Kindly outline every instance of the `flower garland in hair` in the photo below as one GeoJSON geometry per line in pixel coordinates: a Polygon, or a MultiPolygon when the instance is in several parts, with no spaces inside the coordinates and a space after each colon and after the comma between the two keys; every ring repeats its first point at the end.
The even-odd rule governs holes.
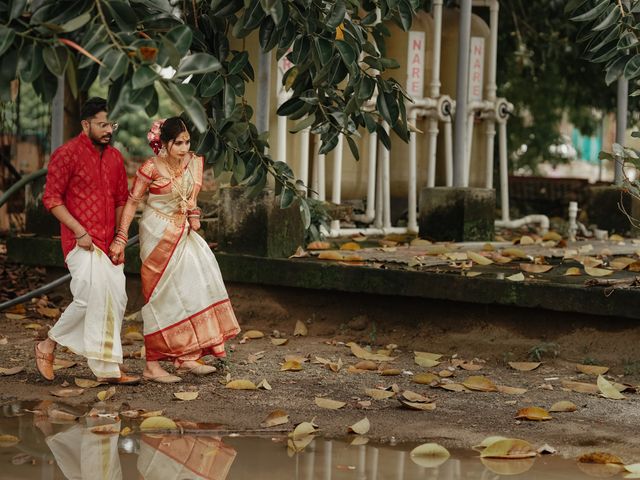
{"type": "Polygon", "coordinates": [[[160,119],[153,122],[149,131],[147,134],[147,138],[149,145],[157,156],[162,146],[160,135],[161,128],[166,119],[160,119]]]}

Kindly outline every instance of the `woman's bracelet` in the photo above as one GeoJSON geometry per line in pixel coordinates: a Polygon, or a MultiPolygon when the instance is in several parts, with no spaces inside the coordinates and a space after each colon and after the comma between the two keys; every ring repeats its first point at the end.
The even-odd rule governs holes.
{"type": "Polygon", "coordinates": [[[82,238],[88,234],[89,233],[85,231],[85,233],[77,237],[74,238],[77,240],[78,240],[82,238]]]}
{"type": "Polygon", "coordinates": [[[115,243],[126,246],[126,244],[127,242],[123,240],[123,239],[119,237],[115,237],[113,241],[115,243]]]}
{"type": "Polygon", "coordinates": [[[190,214],[186,216],[189,218],[200,218],[200,214],[190,214]]]}

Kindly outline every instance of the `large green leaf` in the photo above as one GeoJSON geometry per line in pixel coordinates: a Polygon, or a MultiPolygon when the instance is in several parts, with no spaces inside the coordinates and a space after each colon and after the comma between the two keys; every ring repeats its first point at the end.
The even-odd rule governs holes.
{"type": "Polygon", "coordinates": [[[618,58],[607,70],[605,81],[608,86],[618,79],[623,72],[626,64],[629,58],[625,56],[626,57],[618,58]]]}
{"type": "Polygon", "coordinates": [[[116,0],[112,0],[106,1],[100,0],[103,5],[106,6],[111,16],[121,30],[127,32],[135,31],[137,23],[137,18],[134,11],[127,2],[116,0]]]}
{"type": "Polygon", "coordinates": [[[141,89],[153,84],[159,76],[153,69],[146,65],[142,65],[137,69],[133,75],[132,80],[132,89],[141,89]]]}
{"type": "Polygon", "coordinates": [[[21,49],[20,54],[19,69],[20,67],[20,76],[22,80],[28,83],[34,82],[40,75],[44,67],[44,62],[42,56],[42,51],[39,46],[33,43],[26,48],[21,49]]]}
{"type": "Polygon", "coordinates": [[[69,57],[69,51],[63,46],[58,47],[46,46],[42,53],[45,64],[51,73],[57,76],[61,76],[64,72],[66,68],[69,57]]]}
{"type": "Polygon", "coordinates": [[[11,45],[15,37],[15,33],[13,29],[7,27],[0,24],[0,57],[11,45]]]}
{"type": "Polygon", "coordinates": [[[611,6],[607,15],[604,19],[593,28],[594,31],[602,31],[614,25],[620,17],[621,13],[617,5],[611,6]]]}
{"type": "Polygon", "coordinates": [[[179,65],[177,76],[180,77],[184,77],[195,74],[200,74],[212,72],[219,70],[222,66],[218,59],[212,55],[207,53],[194,53],[183,58],[179,65]]]}
{"type": "Polygon", "coordinates": [[[379,94],[377,100],[377,109],[385,121],[392,127],[396,124],[399,114],[399,108],[397,103],[392,93],[382,92],[382,94],[379,94]]]}
{"type": "Polygon", "coordinates": [[[174,46],[178,53],[181,57],[185,55],[189,49],[191,45],[193,37],[193,33],[191,29],[186,25],[180,25],[171,29],[164,37],[174,46]]]}
{"type": "Polygon", "coordinates": [[[248,52],[244,51],[245,52],[240,52],[236,54],[229,64],[228,69],[228,74],[233,75],[241,72],[244,68],[248,61],[249,57],[248,52]]]}
{"type": "Polygon", "coordinates": [[[610,4],[609,0],[600,0],[600,2],[594,7],[588,11],[580,15],[575,16],[570,19],[573,21],[580,22],[594,20],[604,12],[605,12],[610,4]]]}
{"type": "Polygon", "coordinates": [[[65,32],[72,32],[77,30],[81,28],[89,22],[92,18],[91,12],[86,12],[76,17],[61,25],[62,30],[65,32]]]}
{"type": "Polygon", "coordinates": [[[358,67],[356,62],[357,58],[357,54],[353,47],[347,42],[342,40],[336,41],[336,46],[341,56],[346,67],[350,70],[358,67]]]}
{"type": "Polygon", "coordinates": [[[28,0],[11,0],[10,3],[11,5],[9,19],[12,20],[17,18],[23,14],[28,0]]]}
{"type": "Polygon", "coordinates": [[[325,23],[328,29],[333,31],[337,29],[338,27],[344,20],[346,12],[346,6],[344,0],[339,0],[335,2],[334,1],[334,5],[330,13],[327,17],[325,23]]]}
{"type": "Polygon", "coordinates": [[[640,54],[636,54],[629,60],[624,68],[624,77],[627,79],[632,79],[637,77],[640,73],[640,54]]]}
{"type": "Polygon", "coordinates": [[[224,78],[219,74],[216,73],[212,74],[208,74],[204,75],[201,81],[199,86],[200,92],[199,92],[202,97],[211,97],[217,95],[223,89],[224,85],[224,78]]]}

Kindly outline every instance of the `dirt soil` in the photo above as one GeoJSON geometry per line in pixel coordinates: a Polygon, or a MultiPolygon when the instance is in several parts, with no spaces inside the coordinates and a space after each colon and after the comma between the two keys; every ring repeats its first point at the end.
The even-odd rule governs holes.
{"type": "MultiPolygon", "coordinates": [[[[223,424],[234,430],[255,430],[269,413],[279,408],[289,413],[290,423],[274,429],[292,429],[295,423],[314,419],[326,437],[346,436],[347,427],[366,416],[371,422],[370,438],[384,442],[435,441],[449,447],[470,447],[491,434],[527,439],[538,446],[547,443],[569,456],[595,450],[605,450],[622,456],[629,463],[640,461],[640,437],[636,434],[640,418],[640,394],[627,391],[625,400],[610,400],[595,394],[577,393],[563,389],[562,380],[574,380],[594,384],[597,377],[576,372],[577,362],[609,366],[608,380],[640,386],[640,327],[630,320],[536,310],[486,306],[407,298],[230,284],[228,289],[243,331],[259,330],[265,338],[242,340],[242,335],[228,344],[229,355],[227,365],[219,365],[219,372],[206,378],[185,375],[183,383],[166,386],[146,382],[138,386],[118,387],[116,395],[107,402],[118,408],[122,402],[135,409],[162,410],[170,418],[223,424]],[[417,373],[432,372],[436,374],[451,367],[452,376],[445,381],[463,382],[472,375],[484,375],[496,384],[528,389],[521,395],[493,392],[455,392],[412,382],[417,373]],[[353,342],[376,351],[395,343],[394,360],[381,368],[400,370],[400,375],[381,375],[377,370],[351,374],[349,367],[360,361],[345,343],[353,342]],[[410,390],[432,399],[437,408],[431,412],[405,409],[396,398],[373,400],[364,389],[395,386],[399,391],[410,390]],[[573,413],[553,413],[552,421],[516,420],[518,409],[531,406],[548,408],[560,400],[569,400],[578,407],[573,413]],[[224,387],[227,379],[267,380],[273,390],[232,390],[224,387]],[[441,365],[425,369],[414,362],[414,350],[443,354],[441,365]],[[280,371],[286,355],[308,356],[300,371],[280,371]],[[526,373],[512,369],[507,362],[537,360],[544,362],[538,369],[526,373]],[[315,397],[325,397],[347,403],[337,411],[316,406],[315,397]],[[176,401],[174,391],[197,390],[200,396],[194,401],[176,401]],[[466,360],[483,367],[476,372],[453,367],[452,360],[466,360]],[[313,363],[315,356],[344,364],[337,373],[321,363],[313,363]],[[308,336],[292,336],[297,320],[308,326],[308,336]],[[283,347],[272,344],[271,336],[290,339],[283,347]]],[[[97,403],[96,393],[107,387],[90,388],[77,397],[58,399],[49,393],[66,382],[74,387],[74,378],[93,378],[83,359],[60,351],[58,357],[76,361],[77,365],[57,371],[55,382],[44,381],[36,372],[32,354],[35,339],[44,336],[52,320],[35,311],[35,302],[23,312],[24,318],[0,316],[0,367],[25,366],[22,372],[0,379],[0,403],[22,400],[52,400],[76,405],[97,403]],[[36,323],[44,327],[39,330],[25,327],[36,323]]],[[[140,308],[139,281],[133,277],[129,278],[130,313],[140,308]]],[[[65,287],[49,295],[48,307],[65,306],[70,296],[65,287]]],[[[143,367],[142,359],[130,358],[124,362],[128,371],[140,373],[143,367]]],[[[125,340],[125,353],[139,352],[143,342],[125,340]]],[[[122,332],[142,331],[141,323],[127,319],[122,332]]]]}

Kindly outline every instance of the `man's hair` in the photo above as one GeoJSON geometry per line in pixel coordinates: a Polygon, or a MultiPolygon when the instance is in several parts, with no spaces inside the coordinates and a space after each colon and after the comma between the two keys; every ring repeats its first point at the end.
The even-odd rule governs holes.
{"type": "Polygon", "coordinates": [[[82,107],[80,116],[80,120],[87,120],[94,117],[97,114],[103,111],[108,112],[107,107],[107,103],[105,99],[98,97],[92,97],[86,101],[82,107]]]}

